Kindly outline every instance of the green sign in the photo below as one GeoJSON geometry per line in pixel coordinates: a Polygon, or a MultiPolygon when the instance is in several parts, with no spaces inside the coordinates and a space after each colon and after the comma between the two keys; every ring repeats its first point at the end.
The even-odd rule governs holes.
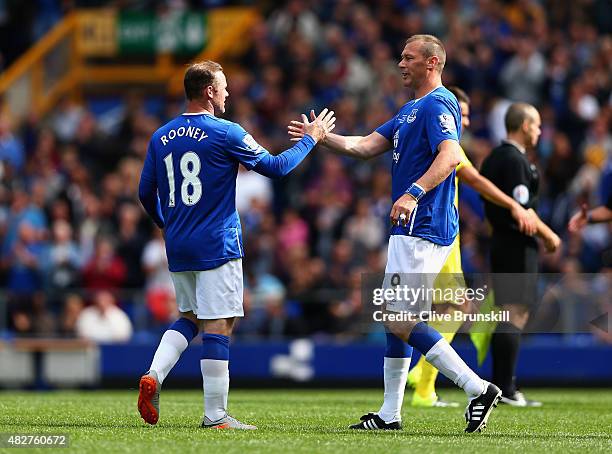
{"type": "Polygon", "coordinates": [[[201,51],[205,46],[207,39],[206,15],[202,13],[186,12],[171,12],[162,16],[158,16],[152,13],[121,12],[117,23],[118,31],[118,47],[120,55],[150,55],[163,52],[176,55],[191,56],[201,51]]]}

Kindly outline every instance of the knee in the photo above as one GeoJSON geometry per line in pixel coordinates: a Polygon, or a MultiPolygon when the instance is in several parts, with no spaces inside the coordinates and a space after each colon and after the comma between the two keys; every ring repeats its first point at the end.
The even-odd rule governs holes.
{"type": "Polygon", "coordinates": [[[413,327],[413,325],[407,322],[386,322],[385,326],[388,332],[389,332],[402,341],[407,342],[413,327]]]}
{"type": "Polygon", "coordinates": [[[203,329],[205,333],[212,334],[217,334],[227,336],[231,336],[234,324],[234,318],[229,319],[207,320],[203,320],[203,329]]]}
{"type": "Polygon", "coordinates": [[[198,320],[196,315],[192,312],[180,312],[180,316],[181,318],[185,318],[193,322],[197,325],[198,325],[198,320]]]}

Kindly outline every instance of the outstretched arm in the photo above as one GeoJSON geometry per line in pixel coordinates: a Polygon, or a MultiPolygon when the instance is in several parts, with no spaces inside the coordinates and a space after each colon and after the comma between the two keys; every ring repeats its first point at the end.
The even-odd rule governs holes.
{"type": "Polygon", "coordinates": [[[370,159],[386,152],[392,146],[387,139],[377,132],[373,132],[367,136],[343,136],[336,134],[328,134],[326,138],[322,141],[322,144],[333,151],[340,154],[364,160],[370,159]]]}
{"type": "MultiPolygon", "coordinates": [[[[340,154],[364,160],[370,159],[383,153],[388,150],[391,146],[390,142],[383,136],[377,132],[373,132],[367,136],[344,136],[332,133],[328,133],[321,142],[321,144],[333,151],[340,154]]],[[[292,141],[301,140],[305,133],[304,128],[304,122],[296,121],[292,121],[288,128],[288,132],[292,141]]],[[[311,110],[310,115],[311,119],[315,119],[315,113],[311,110]]]]}
{"type": "Polygon", "coordinates": [[[324,139],[334,127],[335,119],[334,112],[324,109],[320,114],[309,122],[305,115],[302,114],[303,133],[299,142],[289,149],[276,156],[265,153],[253,169],[260,174],[273,178],[277,178],[285,176],[298,166],[314,147],[317,143],[324,139]]]}
{"type": "Polygon", "coordinates": [[[281,178],[288,174],[299,165],[316,145],[315,140],[309,135],[305,135],[301,140],[292,147],[277,155],[273,155],[266,153],[253,169],[256,172],[270,178],[281,178]]]}
{"type": "Polygon", "coordinates": [[[536,219],[525,209],[517,202],[501,190],[487,178],[480,174],[474,167],[468,165],[460,168],[457,173],[461,181],[467,184],[475,190],[486,199],[499,206],[510,210],[513,217],[517,222],[521,232],[531,236],[535,234],[537,230],[536,219]]]}
{"type": "Polygon", "coordinates": [[[612,208],[603,205],[596,207],[589,211],[586,204],[583,204],[580,211],[573,215],[569,222],[568,227],[570,232],[575,233],[579,231],[590,223],[596,223],[612,221],[612,208]]]}

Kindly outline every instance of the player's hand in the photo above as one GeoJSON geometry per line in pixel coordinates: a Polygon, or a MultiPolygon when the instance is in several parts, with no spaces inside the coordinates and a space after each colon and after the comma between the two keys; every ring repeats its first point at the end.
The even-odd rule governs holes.
{"type": "Polygon", "coordinates": [[[518,224],[520,232],[526,235],[533,236],[537,231],[537,220],[535,216],[529,211],[523,208],[520,204],[516,203],[511,209],[511,214],[518,224]]]}
{"type": "Polygon", "coordinates": [[[579,212],[575,213],[570,220],[568,224],[568,228],[571,233],[576,233],[586,226],[588,223],[588,208],[586,204],[582,204],[579,212]]]}
{"type": "Polygon", "coordinates": [[[558,235],[553,232],[549,235],[544,238],[543,237],[544,243],[544,245],[547,252],[552,253],[556,251],[560,246],[561,244],[561,240],[558,235]]]}
{"type": "Polygon", "coordinates": [[[302,139],[305,134],[309,134],[318,142],[324,139],[327,134],[335,128],[335,120],[334,111],[330,111],[326,108],[316,117],[314,110],[310,111],[311,122],[309,122],[306,116],[302,113],[302,121],[291,121],[291,123],[288,127],[288,133],[291,137],[290,141],[298,141],[302,139]]]}
{"type": "MultiPolygon", "coordinates": [[[[288,128],[288,134],[291,136],[290,141],[298,141],[302,139],[304,135],[304,123],[300,121],[292,120],[288,128]]],[[[312,118],[313,111],[311,111],[311,116],[312,118]]]]}
{"type": "Polygon", "coordinates": [[[392,225],[398,225],[407,226],[410,216],[412,212],[415,208],[417,204],[416,200],[410,195],[405,194],[398,198],[392,207],[390,217],[392,225]]]}

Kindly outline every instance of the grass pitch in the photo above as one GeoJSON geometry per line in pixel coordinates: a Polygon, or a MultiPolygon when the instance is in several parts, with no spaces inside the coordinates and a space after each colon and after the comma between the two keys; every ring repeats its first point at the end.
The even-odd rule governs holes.
{"type": "MultiPolygon", "coordinates": [[[[542,408],[519,409],[501,406],[492,413],[487,430],[480,434],[464,434],[463,404],[465,397],[461,391],[442,390],[444,398],[461,402],[463,408],[445,409],[414,409],[405,404],[403,414],[404,430],[399,432],[358,432],[347,430],[365,412],[378,409],[382,398],[382,390],[231,390],[230,407],[233,416],[260,427],[256,432],[214,431],[199,428],[202,409],[202,396],[200,391],[161,391],[161,421],[155,426],[148,426],[140,418],[136,409],[137,391],[52,392],[38,393],[5,391],[0,393],[0,433],[70,434],[70,447],[59,452],[100,453],[124,452],[163,453],[253,453],[258,452],[309,453],[442,452],[539,452],[612,452],[612,390],[528,390],[528,396],[545,402],[542,408]]],[[[16,452],[34,452],[28,448],[16,452]]],[[[411,399],[407,391],[406,403],[411,399]]],[[[36,451],[50,452],[47,448],[36,451]]]]}

